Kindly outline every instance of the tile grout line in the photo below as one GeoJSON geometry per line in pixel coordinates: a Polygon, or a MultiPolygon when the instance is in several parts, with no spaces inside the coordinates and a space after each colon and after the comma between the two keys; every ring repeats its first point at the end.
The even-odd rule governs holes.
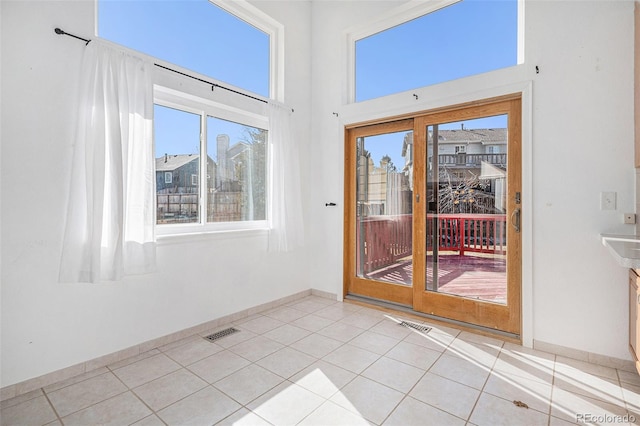
{"type": "MultiPolygon", "coordinates": [[[[366,329],[361,329],[361,328],[347,323],[345,325],[357,328],[362,330],[359,334],[353,337],[345,342],[337,340],[343,344],[338,347],[321,358],[317,359],[327,363],[328,363],[349,372],[354,374],[354,377],[337,390],[328,398],[321,395],[318,395],[324,399],[325,401],[300,420],[298,424],[310,416],[315,412],[323,405],[328,402],[335,404],[330,399],[344,388],[354,381],[359,377],[365,379],[370,380],[381,385],[389,388],[395,390],[384,384],[368,378],[362,375],[363,372],[372,365],[383,357],[387,353],[399,344],[403,339],[398,340],[394,345],[383,354],[379,354],[375,353],[375,355],[378,355],[378,358],[366,367],[359,373],[353,372],[331,362],[324,360],[327,356],[348,344],[355,339],[366,332],[371,332],[378,335],[386,337],[390,337],[371,331],[371,329],[379,324],[385,320],[381,320],[366,329]]],[[[327,326],[320,329],[313,333],[318,335],[336,340],[331,337],[319,334],[319,332],[338,323],[352,315],[358,312],[357,310],[352,314],[335,321],[327,326]]],[[[405,398],[403,397],[397,405],[391,410],[390,414],[396,409],[398,404],[405,398]]],[[[369,352],[374,353],[366,349],[357,346],[351,345],[369,352]]],[[[340,407],[350,412],[351,411],[337,404],[340,407]]],[[[381,424],[385,422],[387,417],[386,416],[381,424]]],[[[317,395],[317,392],[309,391],[317,395]]],[[[362,418],[368,421],[370,421],[364,418],[365,417],[361,415],[362,418]]]]}
{"type": "MultiPolygon", "coordinates": [[[[440,353],[440,354],[428,368],[424,370],[423,374],[421,376],[407,392],[403,392],[404,394],[400,400],[387,415],[380,424],[381,425],[385,423],[389,418],[397,409],[407,397],[410,397],[410,393],[424,377],[428,374],[430,369],[436,364],[450,345],[455,339],[455,337],[440,353]]],[[[378,360],[388,353],[394,348],[398,346],[402,342],[404,342],[407,337],[412,336],[409,334],[399,341],[390,349],[383,355],[378,358],[378,360]]],[[[461,418],[446,411],[442,410],[437,407],[428,404],[436,409],[458,418],[461,418]]],[[[388,386],[375,380],[369,379],[384,386],[388,386]]],[[[402,361],[394,360],[402,363],[406,365],[413,366],[402,361]]],[[[411,330],[412,333],[416,333],[420,334],[419,331],[415,331],[411,330]]],[[[402,326],[399,322],[398,325],[402,326]]],[[[388,359],[393,359],[392,357],[388,359]]],[[[365,369],[363,372],[367,370],[365,369]]],[[[365,378],[367,377],[361,376],[365,378]]]]}
{"type": "MultiPolygon", "coordinates": [[[[90,404],[86,406],[76,410],[69,413],[64,416],[65,418],[69,416],[90,408],[95,406],[99,404],[117,397],[126,393],[131,390],[127,385],[123,383],[117,375],[111,371],[106,372],[102,373],[63,387],[55,390],[50,393],[56,392],[60,390],[65,389],[71,386],[85,382],[92,379],[103,375],[110,374],[115,377],[115,379],[122,383],[126,390],[124,390],[99,401],[90,404]]],[[[63,417],[60,416],[54,405],[50,399],[48,393],[42,388],[43,393],[53,408],[61,423],[64,425],[63,417]]]]}
{"type": "Polygon", "coordinates": [[[60,418],[61,423],[64,425],[64,421],[62,421],[62,419],[78,413],[105,402],[125,394],[128,392],[132,392],[131,391],[127,386],[127,389],[123,391],[102,400],[93,403],[87,406],[74,411],[67,414],[62,418],[60,418]]]}
{"type": "MultiPolygon", "coordinates": [[[[246,404],[242,404],[241,402],[236,400],[229,395],[228,395],[223,391],[217,388],[213,383],[209,383],[201,377],[195,373],[188,369],[188,366],[184,366],[172,358],[164,352],[158,348],[155,348],[159,353],[152,356],[156,356],[162,354],[166,356],[171,359],[179,365],[181,366],[181,368],[168,373],[159,377],[154,378],[154,379],[140,385],[141,386],[167,376],[181,369],[185,369],[204,381],[208,385],[195,392],[196,393],[207,387],[211,386],[222,393],[229,398],[248,410],[247,405],[259,398],[274,388],[280,385],[277,385],[269,389],[262,394],[257,396],[246,404]]],[[[119,381],[124,385],[127,390],[120,393],[104,400],[95,403],[76,411],[78,412],[91,407],[100,403],[127,392],[127,391],[131,391],[134,396],[139,400],[148,408],[150,409],[151,413],[157,416],[157,412],[147,405],[137,394],[133,388],[131,388],[126,384],[120,378],[115,372],[115,370],[143,361],[150,358],[151,357],[146,357],[139,360],[114,369],[111,369],[108,365],[107,367],[108,371],[102,374],[111,373],[119,381]]],[[[249,365],[253,364],[260,368],[264,368],[257,364],[258,361],[265,358],[271,354],[266,355],[266,356],[259,359],[255,361],[247,360],[250,364],[249,365]]],[[[237,345],[234,345],[228,348],[223,348],[222,350],[228,350],[241,358],[246,359],[240,355],[230,349],[237,345]]],[[[358,373],[350,382],[346,383],[343,387],[347,385],[352,382],[358,376],[365,377],[358,373]]],[[[193,393],[186,396],[176,401],[169,405],[169,406],[178,402],[184,399],[193,394],[193,393]]],[[[284,380],[279,384],[286,382],[293,383],[288,378],[284,378],[280,376],[284,380]]],[[[340,341],[341,345],[337,348],[334,351],[347,344],[349,342],[344,342],[340,341]]],[[[184,346],[190,342],[185,342],[181,345],[170,349],[175,349],[179,347],[184,346]]],[[[311,356],[316,360],[313,362],[316,362],[323,359],[322,358],[318,358],[312,355],[311,356]]],[[[326,401],[330,399],[321,395],[317,395],[321,397],[326,401]]],[[[385,355],[375,354],[378,355],[378,359],[382,358],[385,355]]],[[[404,339],[398,341],[393,347],[398,346],[396,345],[404,340],[404,339]]],[[[368,329],[363,329],[363,332],[369,331],[371,327],[368,329]]],[[[90,379],[91,378],[86,379],[81,381],[77,383],[80,383],[90,379]]],[[[257,334],[257,336],[263,336],[264,333],[260,334],[257,334]]],[[[319,334],[316,332],[311,332],[311,334],[319,334]]],[[[291,345],[284,345],[284,347],[288,347],[291,345]]],[[[340,321],[334,321],[333,325],[334,324],[340,321]]],[[[391,349],[384,353],[388,353],[391,349]]],[[[331,324],[326,327],[332,326],[331,324]]],[[[242,341],[237,344],[243,343],[242,341]]],[[[220,380],[224,380],[221,377],[220,380]]],[[[326,357],[328,355],[328,354],[324,356],[326,357]]],[[[328,362],[327,360],[323,362],[328,362]]],[[[300,370],[301,372],[304,368],[300,370]]],[[[329,364],[336,365],[331,363],[329,364]]],[[[343,367],[338,366],[339,368],[343,367]]],[[[376,323],[374,326],[378,324],[376,323]]],[[[293,374],[297,374],[299,372],[293,374]]],[[[74,384],[68,385],[70,386],[74,384]]],[[[163,407],[163,409],[165,408],[167,407],[163,407]]],[[[220,351],[217,353],[222,352],[220,351]]],[[[326,337],[328,336],[323,336],[326,337]]],[[[216,354],[211,354],[214,355],[216,354]]],[[[425,373],[426,375],[426,370],[425,373]]],[[[234,372],[229,375],[234,373],[234,372]]],[[[56,413],[57,415],[57,410],[56,413]]],[[[72,414],[74,413],[69,413],[72,414]]],[[[58,417],[59,419],[59,414],[58,417]]]]}
{"type": "MultiPolygon", "coordinates": [[[[131,392],[134,397],[136,398],[145,406],[151,411],[152,415],[156,415],[162,422],[166,424],[159,416],[157,416],[155,411],[149,406],[148,406],[144,400],[138,396],[136,392],[134,392],[134,389],[129,387],[115,372],[109,369],[114,377],[124,385],[127,390],[127,391],[117,395],[120,395],[127,392],[131,392]]],[[[136,422],[141,420],[147,417],[149,417],[149,414],[141,419],[136,420],[136,422]]],[[[141,360],[139,361],[142,361],[149,358],[145,358],[141,360]]],[[[103,402],[112,398],[108,398],[108,399],[100,402],[103,402]]],[[[133,363],[132,364],[128,364],[128,365],[132,365],[133,363]]],[[[94,404],[95,405],[99,403],[94,404]]]]}
{"type": "Polygon", "coordinates": [[[166,422],[161,418],[157,414],[155,410],[151,407],[136,393],[134,389],[129,389],[129,390],[134,396],[136,398],[145,406],[151,411],[151,414],[146,416],[141,419],[136,420],[136,422],[148,417],[152,415],[154,415],[158,418],[166,425],[166,422]]]}
{"type": "MultiPolygon", "coordinates": [[[[630,402],[627,401],[627,397],[625,395],[624,389],[622,384],[623,382],[621,379],[620,370],[616,368],[616,375],[618,379],[618,384],[620,388],[622,395],[622,399],[625,405],[625,407],[629,416],[634,416],[634,413],[631,411],[630,406],[630,402]]],[[[626,384],[630,384],[625,382],[624,382],[626,384]]]]}
{"type": "MultiPolygon", "coordinates": [[[[273,329],[268,330],[261,333],[256,333],[246,329],[243,331],[249,331],[257,335],[255,336],[224,349],[248,361],[249,364],[219,379],[215,382],[208,385],[221,392],[224,395],[240,405],[243,408],[253,413],[262,419],[264,419],[247,406],[257,399],[284,383],[287,382],[291,383],[288,379],[283,377],[276,373],[257,364],[257,362],[285,348],[291,347],[289,345],[285,345],[263,335],[290,322],[283,322],[283,324],[278,326],[273,329]],[[223,390],[215,386],[216,383],[229,377],[239,371],[250,366],[253,365],[279,377],[283,380],[276,385],[266,390],[249,401],[245,404],[237,400],[223,390]],[[262,337],[268,340],[282,345],[283,347],[260,358],[254,361],[248,359],[233,351],[232,348],[257,337],[262,337]]],[[[236,413],[239,410],[236,410],[225,418],[229,417],[236,413]]],[[[311,356],[317,360],[313,362],[317,362],[318,358],[309,354],[305,354],[311,356]]],[[[241,323],[236,326],[240,327],[241,323]]],[[[200,377],[203,380],[208,383],[207,381],[200,377]]],[[[294,375],[298,373],[297,371],[294,375]]],[[[223,419],[219,421],[225,420],[223,419]]]]}
{"type": "MultiPolygon", "coordinates": [[[[508,402],[507,392],[502,397],[486,391],[490,379],[496,374],[503,375],[509,379],[514,379],[514,375],[507,372],[502,372],[497,370],[498,363],[501,359],[501,355],[509,356],[510,351],[505,346],[505,342],[500,339],[501,343],[497,354],[491,363],[483,365],[483,369],[487,369],[490,372],[483,382],[478,395],[466,419],[461,418],[444,409],[436,407],[427,402],[414,398],[410,394],[423,379],[429,374],[434,374],[438,376],[469,387],[474,388],[459,381],[440,375],[445,372],[444,368],[439,374],[431,371],[437,363],[443,359],[443,354],[454,356],[456,351],[465,356],[461,357],[469,362],[474,363],[474,356],[468,354],[463,345],[461,349],[451,348],[455,341],[465,342],[476,346],[482,348],[483,342],[467,341],[460,337],[461,332],[459,331],[455,334],[451,332],[446,333],[454,336],[448,343],[443,342],[434,341],[442,349],[437,351],[428,346],[423,346],[418,343],[412,343],[406,340],[411,337],[413,333],[405,335],[398,340],[393,336],[382,333],[372,330],[387,321],[384,318],[367,328],[360,328],[368,322],[359,322],[359,326],[355,326],[346,321],[342,324],[360,329],[360,333],[346,341],[334,339],[334,338],[320,334],[324,330],[344,321],[354,315],[368,315],[368,312],[358,311],[344,311],[349,314],[343,317],[338,311],[334,311],[340,318],[336,320],[325,317],[320,317],[332,322],[317,330],[313,331],[300,327],[298,327],[308,333],[305,336],[285,344],[265,335],[272,331],[287,325],[294,326],[293,322],[298,320],[315,314],[318,311],[310,312],[303,312],[306,314],[294,320],[288,320],[284,321],[280,319],[257,313],[254,319],[267,318],[283,323],[272,329],[258,333],[250,332],[254,335],[245,341],[236,343],[229,347],[220,346],[221,350],[198,359],[186,365],[177,361],[158,347],[153,349],[156,353],[122,365],[116,363],[112,364],[120,367],[113,369],[109,366],[105,366],[103,372],[82,379],[77,382],[68,384],[64,386],[49,392],[45,391],[44,387],[38,389],[45,397],[50,407],[52,408],[57,419],[60,423],[64,424],[50,397],[51,393],[79,384],[83,383],[101,375],[109,373],[116,377],[117,380],[125,386],[125,390],[67,415],[66,417],[116,398],[130,391],[136,399],[149,409],[151,413],[138,420],[138,421],[151,416],[156,416],[163,424],[167,424],[158,415],[137,393],[136,389],[180,371],[188,372],[204,382],[205,386],[177,400],[158,410],[159,411],[163,410],[201,391],[210,387],[219,392],[238,404],[239,408],[222,419],[215,420],[218,422],[222,422],[226,419],[236,414],[241,410],[248,410],[249,414],[255,415],[260,419],[267,420],[247,407],[258,399],[271,392],[276,388],[288,386],[298,385],[292,378],[315,363],[320,362],[327,363],[335,367],[349,372],[352,377],[333,393],[326,392],[327,397],[305,387],[299,386],[314,395],[319,397],[319,404],[310,412],[306,414],[296,422],[300,423],[319,410],[319,408],[328,402],[332,402],[331,399],[357,379],[366,379],[401,393],[398,401],[389,411],[384,418],[379,421],[382,424],[390,419],[398,410],[401,405],[410,398],[423,403],[432,408],[446,414],[454,417],[471,425],[470,420],[479,408],[479,401],[484,393],[508,402]],[[239,371],[252,365],[264,369],[277,376],[281,379],[278,384],[263,392],[245,404],[241,403],[216,387],[214,383],[210,383],[199,375],[189,369],[189,367],[208,358],[227,351],[240,359],[246,360],[247,364],[223,377],[216,379],[216,382],[222,380],[239,371]],[[122,368],[129,366],[138,362],[142,362],[160,354],[164,355],[169,360],[175,363],[179,368],[145,382],[135,388],[131,388],[125,384],[115,372],[122,368]],[[410,374],[399,383],[402,389],[405,383],[409,384],[414,374],[417,379],[413,385],[406,391],[397,389],[379,381],[380,380],[385,380],[385,375],[374,375],[377,379],[372,379],[364,375],[367,370],[373,365],[383,358],[394,361],[406,366],[422,369],[420,374],[416,371],[409,371],[410,374]],[[286,348],[299,352],[307,356],[312,360],[311,363],[306,363],[307,359],[300,359],[305,366],[290,374],[288,372],[288,368],[281,369],[275,368],[284,372],[290,376],[288,378],[257,363],[271,356],[286,348]],[[333,362],[326,361],[325,359],[334,352],[345,347],[345,345],[358,348],[376,355],[375,360],[369,363],[358,373],[345,368],[340,364],[336,363],[341,360],[334,357],[333,362]],[[273,352],[267,354],[253,361],[233,351],[234,347],[257,337],[261,337],[272,342],[278,343],[281,347],[273,352]],[[334,340],[340,344],[328,353],[319,357],[306,352],[300,351],[292,346],[310,336],[317,336],[334,340]],[[434,360],[425,368],[415,366],[404,361],[389,357],[390,352],[397,348],[402,343],[409,345],[413,345],[422,349],[436,352],[435,354],[416,358],[418,351],[414,357],[414,348],[405,347],[408,352],[401,357],[413,362],[418,361],[430,361],[434,355],[434,360]],[[354,345],[352,342],[366,333],[374,333],[365,339],[362,347],[354,345]],[[383,342],[377,342],[376,339],[379,336],[393,339],[395,341],[387,350],[385,347],[391,340],[383,342]],[[376,352],[367,349],[367,345],[376,348],[376,352]]],[[[552,400],[557,394],[556,390],[560,390],[559,384],[562,380],[563,375],[559,368],[558,355],[552,353],[553,357],[549,359],[553,364],[551,371],[551,387],[548,399],[549,405],[546,411],[534,410],[547,415],[547,425],[551,425],[553,420],[559,418],[552,415],[554,405],[552,400]]],[[[614,377],[617,379],[617,386],[622,394],[621,396],[619,408],[623,408],[627,414],[632,414],[631,405],[627,400],[623,391],[622,371],[616,368],[614,377]]],[[[184,338],[188,340],[169,350],[176,350],[176,357],[182,351],[186,358],[190,358],[190,355],[186,352],[187,346],[193,341],[188,339],[193,336],[202,337],[202,333],[196,333],[192,335],[184,338]]],[[[589,369],[585,370],[577,369],[583,371],[585,375],[590,375],[602,378],[607,378],[599,374],[589,373],[589,369]]],[[[587,385],[589,384],[583,376],[575,376],[582,378],[577,380],[587,385]]],[[[335,405],[352,413],[354,412],[338,404],[335,405]]],[[[382,331],[387,332],[392,329],[381,328],[382,331]]],[[[349,333],[345,333],[342,337],[349,336],[349,333]]],[[[331,306],[331,304],[320,309],[321,310],[331,306]]],[[[287,334],[280,334],[285,339],[287,334]]],[[[251,332],[247,328],[243,331],[251,332]]],[[[464,377],[459,377],[460,380],[464,380],[464,377]]],[[[389,383],[395,383],[395,381],[389,381],[389,383]]],[[[427,327],[432,324],[426,323],[427,327]]],[[[290,310],[295,308],[289,306],[290,310]]],[[[359,367],[359,363],[354,366],[359,367]]],[[[427,362],[421,362],[423,365],[427,362]]],[[[259,349],[257,353],[261,353],[259,349]]],[[[474,354],[473,350],[470,354],[474,354]]],[[[483,355],[480,360],[485,357],[483,355]]],[[[363,419],[365,418],[360,414],[363,419]]]]}
{"type": "Polygon", "coordinates": [[[551,391],[549,399],[549,417],[548,424],[551,425],[551,421],[553,408],[553,399],[555,391],[556,371],[557,359],[557,355],[553,355],[553,366],[551,382],[551,391]]]}
{"type": "Polygon", "coordinates": [[[42,392],[42,393],[46,399],[53,411],[56,416],[57,420],[59,421],[61,425],[65,425],[64,424],[60,415],[50,399],[48,395],[44,390],[44,388],[41,388],[42,392]]]}
{"type": "MultiPolygon", "coordinates": [[[[325,300],[328,302],[315,302],[325,304],[325,307],[340,303],[334,299],[334,295],[327,293],[327,295],[315,294],[309,291],[302,291],[297,293],[260,305],[233,313],[207,322],[207,323],[222,320],[226,320],[221,324],[230,324],[241,319],[247,318],[249,311],[257,308],[257,314],[278,308],[300,303],[310,298],[314,299],[325,300]],[[239,314],[240,313],[246,313],[246,315],[236,320],[231,320],[227,319],[239,314]],[[266,308],[265,305],[273,304],[271,308],[266,308]]],[[[106,368],[108,364],[102,365],[95,367],[88,371],[84,370],[84,365],[81,373],[74,374],[52,383],[47,384],[46,386],[52,385],[67,380],[72,379],[83,374],[102,368],[106,368]]],[[[10,397],[6,398],[0,402],[16,398],[35,390],[43,389],[43,386],[39,386],[29,391],[20,393],[20,394],[15,393],[10,397]]],[[[26,380],[26,381],[7,386],[7,388],[35,380],[66,369],[68,368],[63,368],[36,378],[26,380]]],[[[141,347],[152,341],[161,339],[168,336],[161,336],[160,338],[138,344],[124,350],[135,348],[138,351],[141,347]]],[[[115,352],[91,360],[85,361],[69,368],[78,366],[82,364],[88,364],[97,360],[116,353],[115,352]]],[[[111,363],[113,364],[118,363],[130,358],[134,358],[142,353],[138,352],[134,355],[111,363]]],[[[191,327],[186,329],[196,328],[206,324],[204,323],[191,327]]],[[[155,348],[147,349],[143,353],[150,352],[158,347],[157,345],[155,348]]],[[[182,330],[172,334],[176,334],[186,330],[182,330]]],[[[122,352],[125,350],[116,352],[122,352]]]]}
{"type": "Polygon", "coordinates": [[[471,423],[470,419],[473,415],[480,399],[481,398],[487,383],[491,375],[504,346],[504,340],[502,343],[490,369],[489,368],[489,373],[475,401],[466,421],[467,423],[471,423]]]}
{"type": "MultiPolygon", "coordinates": [[[[234,371],[227,375],[218,379],[216,382],[210,383],[202,377],[201,377],[186,366],[182,367],[200,379],[207,383],[207,386],[195,392],[185,396],[177,401],[175,401],[171,404],[168,407],[179,402],[204,389],[210,387],[214,389],[224,395],[231,400],[238,404],[240,408],[224,418],[219,420],[218,422],[222,421],[227,418],[233,415],[243,408],[247,410],[262,419],[266,421],[268,420],[264,419],[252,410],[250,410],[247,406],[257,399],[261,397],[283,383],[287,382],[292,383],[288,379],[281,376],[267,369],[265,370],[283,379],[280,383],[266,390],[266,391],[252,399],[245,404],[237,400],[227,393],[221,389],[215,386],[215,383],[225,379],[225,378],[229,377],[239,371],[252,365],[263,369],[265,368],[256,363],[276,352],[273,352],[265,356],[254,361],[248,359],[237,353],[232,350],[233,347],[248,341],[259,336],[275,342],[280,343],[263,335],[273,330],[269,330],[261,333],[257,333],[250,331],[252,330],[244,329],[242,330],[251,332],[256,335],[248,339],[237,343],[237,344],[227,347],[222,346],[222,351],[217,352],[209,356],[214,356],[219,353],[224,351],[228,351],[241,358],[246,360],[249,364],[239,369],[234,371]]],[[[244,321],[238,324],[233,323],[231,324],[240,327],[242,323],[248,322],[252,320],[244,321]]],[[[209,357],[205,357],[189,365],[192,365],[209,357]]],[[[152,412],[164,422],[156,412],[152,410],[152,412]]],[[[277,351],[289,346],[291,345],[283,345],[283,348],[278,349],[277,351]]],[[[317,362],[319,359],[314,356],[311,356],[317,360],[313,362],[317,362]]],[[[177,346],[180,347],[185,345],[189,342],[185,342],[183,345],[177,346]]],[[[283,322],[285,326],[285,324],[289,324],[289,322],[283,322]]],[[[281,327],[283,325],[279,325],[277,328],[281,327]]],[[[165,352],[159,351],[163,354],[165,352]]],[[[162,409],[168,408],[166,406],[162,409]]],[[[265,316],[260,314],[258,315],[265,316]]]]}
{"type": "MultiPolygon", "coordinates": [[[[370,330],[374,326],[380,323],[382,320],[367,329],[363,329],[363,331],[346,342],[339,341],[343,344],[324,356],[323,356],[322,360],[325,362],[335,366],[341,368],[354,374],[354,377],[342,386],[341,389],[343,389],[353,382],[358,378],[370,380],[383,386],[387,387],[391,389],[390,387],[376,381],[363,376],[362,375],[363,372],[374,363],[378,361],[384,355],[374,354],[379,356],[378,358],[358,373],[352,371],[344,368],[341,366],[329,361],[323,360],[332,353],[343,347],[356,338],[365,332],[370,330]]],[[[350,412],[355,415],[360,415],[361,418],[368,422],[375,424],[378,424],[368,419],[363,415],[359,413],[354,413],[338,404],[335,404],[340,407],[350,412]]],[[[342,318],[322,329],[324,329],[331,326],[354,314],[352,314],[342,318]]],[[[332,394],[330,398],[326,398],[325,401],[328,401],[340,391],[340,388],[332,394]]],[[[393,412],[397,406],[396,404],[391,412],[393,412]]],[[[386,420],[386,416],[385,419],[379,424],[381,425],[386,420]]],[[[368,352],[372,352],[362,348],[357,348],[365,350],[368,352]]],[[[394,347],[399,343],[398,341],[394,347]]],[[[357,310],[353,313],[358,312],[357,310]]],[[[349,323],[345,325],[350,325],[349,323]]],[[[359,326],[355,328],[360,328],[359,326]]],[[[323,337],[328,337],[327,335],[323,337]]],[[[356,347],[358,346],[350,345],[356,347]]]]}

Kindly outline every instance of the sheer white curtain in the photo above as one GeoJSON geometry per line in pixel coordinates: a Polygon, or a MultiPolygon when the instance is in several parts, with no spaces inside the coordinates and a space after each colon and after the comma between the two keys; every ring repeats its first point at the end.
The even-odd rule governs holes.
{"type": "Polygon", "coordinates": [[[271,191],[272,209],[271,224],[269,236],[269,251],[274,252],[291,251],[294,247],[303,245],[303,227],[300,180],[300,160],[297,142],[293,138],[290,121],[292,113],[290,109],[271,102],[268,106],[269,112],[269,154],[272,160],[272,170],[271,191]]]}
{"type": "Polygon", "coordinates": [[[149,272],[155,269],[154,193],[153,108],[152,64],[115,48],[99,40],[93,40],[86,48],[81,69],[80,91],[68,207],[59,278],[60,282],[93,282],[119,280],[125,275],[149,272]]]}

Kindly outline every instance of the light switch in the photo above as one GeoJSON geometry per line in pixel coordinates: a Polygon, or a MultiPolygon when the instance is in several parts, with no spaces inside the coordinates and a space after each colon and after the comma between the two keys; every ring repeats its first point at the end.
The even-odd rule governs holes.
{"type": "Polygon", "coordinates": [[[616,192],[601,192],[600,202],[600,206],[601,210],[615,210],[616,208],[616,192]]]}

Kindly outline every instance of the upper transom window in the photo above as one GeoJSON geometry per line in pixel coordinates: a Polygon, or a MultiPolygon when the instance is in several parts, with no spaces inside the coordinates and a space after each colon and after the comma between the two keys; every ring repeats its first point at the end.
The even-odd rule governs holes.
{"type": "Polygon", "coordinates": [[[355,41],[355,98],[357,102],[512,66],[518,64],[518,0],[463,0],[399,25],[355,41]]]}
{"type": "Polygon", "coordinates": [[[240,19],[207,0],[173,1],[144,1],[98,0],[98,20],[99,36],[160,59],[266,97],[270,97],[270,35],[240,19]]]}

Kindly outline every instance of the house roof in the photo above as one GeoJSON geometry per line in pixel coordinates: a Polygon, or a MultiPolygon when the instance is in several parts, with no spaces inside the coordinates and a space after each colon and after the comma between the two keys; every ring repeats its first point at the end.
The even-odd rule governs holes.
{"type": "Polygon", "coordinates": [[[172,171],[194,160],[198,161],[199,155],[197,154],[179,154],[175,155],[166,155],[166,163],[165,161],[165,157],[164,155],[160,157],[156,158],[156,171],[172,171]]]}
{"type": "Polygon", "coordinates": [[[250,148],[250,144],[241,140],[233,145],[228,149],[227,153],[230,158],[234,157],[250,148]]]}
{"type": "Polygon", "coordinates": [[[461,143],[481,143],[485,144],[490,143],[506,143],[507,139],[507,128],[497,128],[495,129],[473,129],[469,130],[465,129],[455,130],[439,130],[439,138],[440,142],[461,143]]]}

